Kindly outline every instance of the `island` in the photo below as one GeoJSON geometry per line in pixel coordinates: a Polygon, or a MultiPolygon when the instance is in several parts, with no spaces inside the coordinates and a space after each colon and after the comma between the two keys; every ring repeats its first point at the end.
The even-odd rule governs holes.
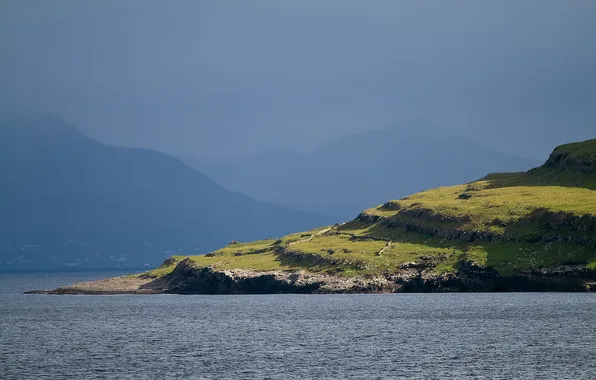
{"type": "Polygon", "coordinates": [[[504,291],[564,291],[575,292],[596,290],[596,139],[558,146],[543,165],[527,172],[490,174],[474,182],[424,191],[365,210],[349,222],[293,234],[281,238],[242,243],[234,241],[222,248],[205,255],[169,257],[160,267],[144,273],[71,285],[52,290],[36,290],[29,293],[58,294],[245,294],[312,293],[477,292],[504,291]]]}

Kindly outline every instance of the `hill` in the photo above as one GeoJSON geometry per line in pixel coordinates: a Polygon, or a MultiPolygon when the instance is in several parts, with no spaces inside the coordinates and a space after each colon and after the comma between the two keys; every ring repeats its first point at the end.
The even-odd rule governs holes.
{"type": "Polygon", "coordinates": [[[151,150],[107,146],[84,135],[73,126],[51,116],[38,114],[3,114],[0,120],[0,174],[2,181],[0,192],[0,258],[1,270],[90,269],[153,266],[175,252],[207,252],[234,239],[246,240],[279,235],[296,229],[331,223],[333,219],[314,213],[300,212],[254,200],[242,194],[230,191],[177,159],[151,150]]]}
{"type": "Polygon", "coordinates": [[[250,157],[239,159],[213,159],[190,156],[181,157],[188,164],[206,173],[225,186],[259,199],[298,209],[316,211],[339,216],[345,220],[372,204],[382,203],[387,199],[403,196],[434,187],[472,181],[490,172],[526,170],[540,164],[539,162],[498,152],[470,141],[466,138],[425,123],[409,123],[393,129],[346,136],[339,138],[308,154],[302,154],[286,149],[272,149],[250,157]]]}
{"type": "Polygon", "coordinates": [[[528,172],[490,175],[471,183],[428,190],[366,210],[347,223],[290,235],[281,238],[228,245],[205,256],[173,256],[157,269],[137,276],[76,285],[59,289],[57,293],[131,292],[136,293],[170,292],[176,293],[372,292],[389,291],[577,291],[596,290],[596,140],[557,147],[545,164],[528,172]]]}

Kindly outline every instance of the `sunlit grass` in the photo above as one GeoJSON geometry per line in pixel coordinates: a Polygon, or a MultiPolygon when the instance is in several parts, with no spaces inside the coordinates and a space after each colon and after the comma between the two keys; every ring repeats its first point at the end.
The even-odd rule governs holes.
{"type": "MultiPolygon", "coordinates": [[[[455,272],[465,263],[471,262],[493,268],[504,275],[525,269],[550,267],[563,264],[579,264],[596,271],[596,245],[594,237],[596,222],[596,175],[583,167],[578,170],[549,169],[548,164],[527,173],[503,173],[493,174],[473,183],[427,190],[365,211],[361,217],[343,225],[326,227],[288,235],[278,240],[273,239],[244,243],[230,244],[207,255],[189,257],[195,265],[219,270],[248,269],[256,271],[305,270],[312,272],[326,272],[344,276],[390,274],[413,264],[435,273],[455,272]]],[[[582,165],[596,157],[596,139],[588,142],[561,146],[554,152],[565,153],[570,158],[580,157],[582,165]]],[[[158,277],[169,274],[184,257],[177,255],[160,267],[143,275],[158,277]]]]}
{"type": "Polygon", "coordinates": [[[240,254],[251,254],[260,252],[266,250],[270,250],[272,246],[275,241],[274,239],[269,239],[265,240],[261,240],[252,242],[238,243],[229,244],[224,247],[212,252],[210,255],[213,256],[220,256],[240,254]]]}

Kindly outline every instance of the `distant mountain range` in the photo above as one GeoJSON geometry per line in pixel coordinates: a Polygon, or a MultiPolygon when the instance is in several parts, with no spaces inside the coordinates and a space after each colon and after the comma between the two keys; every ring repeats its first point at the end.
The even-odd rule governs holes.
{"type": "Polygon", "coordinates": [[[177,159],[158,152],[149,150],[107,146],[82,134],[75,127],[49,115],[4,113],[0,117],[0,176],[2,183],[0,190],[0,270],[37,269],[138,267],[142,265],[153,265],[174,252],[207,252],[234,239],[245,240],[281,235],[290,231],[335,222],[333,218],[310,212],[301,212],[259,201],[222,187],[205,175],[177,159]]]}
{"type": "Polygon", "coordinates": [[[269,150],[255,156],[238,159],[216,159],[192,155],[180,156],[184,161],[207,174],[220,184],[258,199],[298,209],[316,211],[349,219],[366,207],[433,187],[450,185],[476,180],[488,172],[503,171],[522,171],[541,164],[536,160],[504,154],[470,141],[463,137],[421,122],[402,125],[398,128],[342,137],[308,154],[302,154],[286,149],[269,150]]]}

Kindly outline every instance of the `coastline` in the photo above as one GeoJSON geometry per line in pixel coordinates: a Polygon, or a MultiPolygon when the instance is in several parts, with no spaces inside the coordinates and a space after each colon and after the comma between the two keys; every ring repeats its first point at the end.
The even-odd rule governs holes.
{"type": "Polygon", "coordinates": [[[493,269],[471,264],[460,268],[456,273],[438,274],[414,268],[408,268],[398,272],[381,276],[357,276],[351,277],[309,272],[305,270],[293,271],[258,271],[247,269],[225,270],[217,270],[207,267],[197,267],[189,258],[178,263],[172,272],[160,277],[150,276],[146,274],[125,276],[78,283],[49,290],[32,290],[24,293],[31,294],[71,295],[160,294],[316,294],[401,293],[426,292],[596,292],[596,272],[580,266],[561,266],[551,269],[527,270],[508,276],[501,276],[493,269]]]}

